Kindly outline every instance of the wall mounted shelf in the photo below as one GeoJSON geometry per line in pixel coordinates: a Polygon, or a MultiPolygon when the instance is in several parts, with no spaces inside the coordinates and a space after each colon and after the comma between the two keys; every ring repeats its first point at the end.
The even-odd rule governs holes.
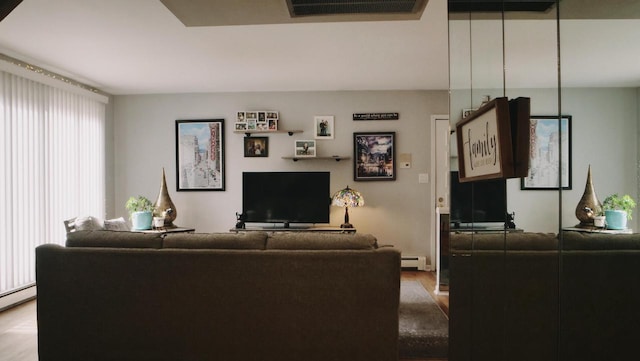
{"type": "Polygon", "coordinates": [[[304,131],[300,130],[235,130],[234,133],[245,134],[245,136],[250,137],[252,133],[253,134],[259,134],[278,133],[288,133],[289,136],[291,136],[295,133],[301,133],[304,131]]]}
{"type": "Polygon", "coordinates": [[[294,162],[300,160],[333,160],[338,161],[351,159],[350,157],[346,156],[336,156],[316,157],[301,157],[289,156],[285,156],[281,159],[293,160],[294,162]]]}

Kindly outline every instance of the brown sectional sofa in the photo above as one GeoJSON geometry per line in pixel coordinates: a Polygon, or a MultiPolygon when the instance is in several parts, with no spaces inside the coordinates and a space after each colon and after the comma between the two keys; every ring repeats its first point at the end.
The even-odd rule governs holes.
{"type": "Polygon", "coordinates": [[[244,360],[398,360],[398,315],[400,276],[400,252],[392,248],[378,248],[374,236],[301,232],[267,234],[262,232],[202,234],[153,234],[101,231],[86,231],[69,233],[66,247],[45,244],[36,249],[38,336],[39,360],[244,360]]]}
{"type": "Polygon", "coordinates": [[[619,234],[589,233],[568,231],[561,235],[532,233],[451,234],[449,361],[563,360],[631,360],[630,355],[636,354],[640,320],[640,234],[619,234]]]}

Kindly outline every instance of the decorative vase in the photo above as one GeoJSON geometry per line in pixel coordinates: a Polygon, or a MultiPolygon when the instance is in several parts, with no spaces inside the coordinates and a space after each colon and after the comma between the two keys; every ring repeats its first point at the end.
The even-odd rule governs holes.
{"type": "Polygon", "coordinates": [[[627,212],[620,210],[605,210],[605,214],[607,226],[608,229],[619,230],[625,230],[627,225],[627,212]]]}
{"type": "Polygon", "coordinates": [[[602,205],[597,198],[592,181],[590,165],[589,164],[587,179],[584,192],[576,208],[575,213],[576,216],[580,222],[576,227],[594,227],[594,216],[599,213],[602,205]]]}
{"type": "Polygon", "coordinates": [[[138,212],[134,212],[131,214],[132,228],[134,230],[147,230],[151,229],[152,221],[152,211],[140,211],[138,212]]]}
{"type": "Polygon", "coordinates": [[[163,167],[162,172],[162,177],[160,189],[159,194],[157,200],[155,204],[155,208],[156,216],[160,217],[164,217],[164,227],[171,228],[175,227],[173,223],[177,216],[177,211],[174,204],[170,198],[166,184],[165,171],[163,167]]]}

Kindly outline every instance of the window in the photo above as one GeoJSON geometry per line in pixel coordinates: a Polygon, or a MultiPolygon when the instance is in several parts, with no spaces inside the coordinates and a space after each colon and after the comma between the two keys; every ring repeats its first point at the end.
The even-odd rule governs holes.
{"type": "Polygon", "coordinates": [[[73,86],[54,79],[60,86],[50,86],[51,81],[40,82],[3,70],[0,68],[0,297],[35,283],[35,248],[39,245],[49,243],[64,244],[65,238],[64,219],[80,215],[92,215],[103,218],[105,214],[105,109],[106,97],[93,95],[83,89],[74,91],[66,89],[73,86]]]}

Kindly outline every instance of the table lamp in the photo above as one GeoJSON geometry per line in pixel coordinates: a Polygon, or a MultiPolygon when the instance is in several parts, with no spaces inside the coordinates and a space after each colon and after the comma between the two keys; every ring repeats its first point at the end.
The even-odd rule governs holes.
{"type": "Polygon", "coordinates": [[[354,228],[349,222],[348,207],[355,207],[364,206],[365,202],[363,196],[356,190],[352,189],[347,186],[347,187],[335,193],[332,197],[332,205],[335,206],[345,207],[344,223],[339,227],[344,228],[354,228]]]}

